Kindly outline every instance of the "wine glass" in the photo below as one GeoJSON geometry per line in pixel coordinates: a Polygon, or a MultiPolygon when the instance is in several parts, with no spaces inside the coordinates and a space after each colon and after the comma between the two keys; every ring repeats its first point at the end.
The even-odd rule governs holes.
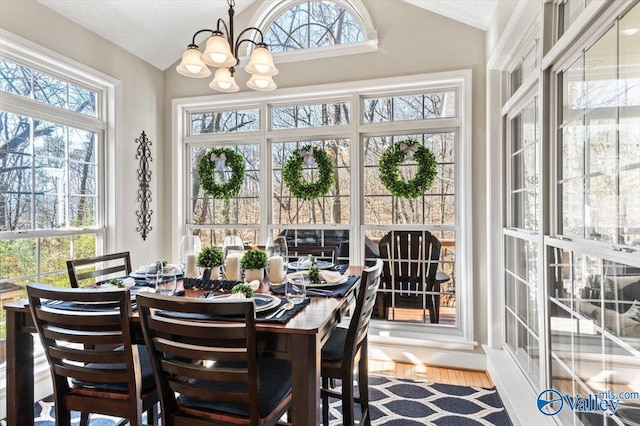
{"type": "Polygon", "coordinates": [[[200,238],[193,235],[186,235],[181,238],[180,249],[180,262],[182,265],[184,271],[185,277],[190,278],[197,277],[198,273],[197,266],[197,259],[202,247],[200,238]]]}
{"type": "Polygon", "coordinates": [[[298,304],[303,302],[306,297],[306,288],[309,283],[309,278],[302,274],[291,281],[286,282],[285,295],[288,301],[294,304],[298,304]]]}
{"type": "Polygon", "coordinates": [[[242,255],[244,252],[244,244],[241,237],[237,235],[228,235],[224,237],[223,246],[223,250],[225,258],[232,254],[237,254],[242,255]]]}
{"type": "Polygon", "coordinates": [[[274,238],[269,237],[265,250],[268,262],[268,272],[269,280],[272,285],[277,285],[282,284],[286,281],[286,277],[288,266],[288,248],[285,236],[279,236],[274,238]]]}
{"type": "Polygon", "coordinates": [[[222,249],[225,257],[225,275],[227,279],[234,280],[241,280],[240,265],[240,260],[244,252],[244,244],[240,236],[236,235],[227,235],[224,240],[222,249]]]}
{"type": "Polygon", "coordinates": [[[160,294],[171,295],[176,291],[177,280],[175,268],[169,267],[160,266],[157,272],[156,287],[156,292],[160,294]]]}
{"type": "Polygon", "coordinates": [[[147,286],[155,288],[155,287],[157,283],[157,272],[158,274],[157,262],[153,262],[148,264],[145,268],[145,280],[147,284],[147,286]]]}

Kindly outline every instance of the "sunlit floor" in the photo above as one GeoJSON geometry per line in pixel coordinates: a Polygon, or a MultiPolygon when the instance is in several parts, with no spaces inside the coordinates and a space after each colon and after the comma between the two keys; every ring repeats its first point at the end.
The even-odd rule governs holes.
{"type": "MultiPolygon", "coordinates": [[[[409,308],[400,307],[396,308],[388,308],[387,317],[389,320],[396,321],[424,323],[430,323],[428,311],[418,308],[409,308]]],[[[456,322],[456,310],[455,306],[441,306],[439,316],[439,324],[454,326],[456,322]]]]}
{"type": "Polygon", "coordinates": [[[431,366],[423,364],[417,364],[371,359],[369,361],[369,373],[390,377],[415,379],[430,382],[456,385],[489,388],[493,387],[493,383],[485,371],[461,370],[431,366]]]}

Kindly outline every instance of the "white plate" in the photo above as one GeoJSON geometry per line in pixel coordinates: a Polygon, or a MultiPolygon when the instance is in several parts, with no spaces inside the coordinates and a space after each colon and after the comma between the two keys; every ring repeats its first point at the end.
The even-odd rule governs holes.
{"type": "MultiPolygon", "coordinates": [[[[308,270],[310,266],[308,263],[304,262],[298,262],[300,261],[296,262],[289,263],[288,267],[295,270],[308,270]]],[[[330,269],[334,267],[334,263],[325,261],[316,261],[316,266],[317,268],[322,270],[326,269],[330,269]]]]}
{"type": "MultiPolygon", "coordinates": [[[[311,283],[307,283],[307,288],[315,288],[328,287],[337,286],[345,283],[349,278],[343,274],[338,281],[332,282],[311,283]]],[[[292,282],[294,279],[299,278],[300,274],[304,275],[306,278],[308,275],[308,271],[301,271],[303,272],[298,272],[286,275],[289,282],[292,282]]]]}
{"type": "MultiPolygon", "coordinates": [[[[254,295],[251,299],[254,301],[255,308],[255,312],[260,312],[268,310],[280,305],[281,301],[278,297],[268,294],[259,293],[254,295]]],[[[209,299],[217,299],[215,300],[233,298],[231,294],[225,294],[212,297],[209,299]]],[[[234,299],[237,300],[244,300],[242,299],[234,299]]]]}

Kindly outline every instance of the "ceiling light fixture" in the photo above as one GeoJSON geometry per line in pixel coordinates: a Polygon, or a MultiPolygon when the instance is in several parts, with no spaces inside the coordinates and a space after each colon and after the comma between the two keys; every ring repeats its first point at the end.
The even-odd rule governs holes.
{"type": "Polygon", "coordinates": [[[217,68],[213,79],[208,86],[217,91],[231,93],[240,90],[234,79],[235,68],[239,65],[238,49],[241,43],[248,42],[255,46],[251,55],[249,63],[243,68],[252,76],[246,85],[250,88],[259,91],[273,91],[277,86],[272,77],[278,73],[267,45],[264,41],[264,35],[258,28],[252,27],[244,29],[234,40],[234,12],[235,0],[227,0],[229,7],[229,24],[228,26],[221,17],[217,22],[216,30],[202,29],[196,32],[182,57],[182,61],[176,68],[177,72],[185,76],[195,78],[205,78],[211,76],[211,71],[208,66],[217,68]],[[199,47],[196,43],[196,37],[202,33],[211,33],[205,44],[205,50],[201,53],[199,47]],[[254,32],[249,38],[241,38],[250,31],[254,32]],[[259,42],[253,39],[259,34],[259,42]]]}

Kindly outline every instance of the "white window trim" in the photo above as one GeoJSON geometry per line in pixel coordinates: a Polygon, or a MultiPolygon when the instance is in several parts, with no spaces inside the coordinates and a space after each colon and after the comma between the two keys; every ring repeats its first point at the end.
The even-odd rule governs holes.
{"type": "MultiPolygon", "coordinates": [[[[175,199],[183,200],[187,193],[188,183],[184,177],[190,165],[184,147],[187,137],[185,133],[189,112],[227,108],[243,108],[247,105],[263,104],[261,130],[257,132],[248,132],[247,137],[265,138],[268,104],[303,103],[318,99],[343,99],[351,95],[351,114],[353,119],[351,124],[330,129],[316,128],[299,130],[313,132],[316,137],[324,137],[326,132],[335,135],[334,131],[351,139],[351,156],[357,160],[361,142],[357,139],[358,135],[366,135],[366,125],[361,126],[359,118],[360,111],[359,98],[390,93],[399,93],[454,86],[459,90],[459,118],[422,121],[419,125],[421,129],[437,129],[454,124],[460,128],[456,175],[459,185],[456,211],[459,234],[456,235],[456,264],[466,267],[455,272],[458,278],[457,293],[460,300],[464,300],[458,311],[458,328],[421,325],[384,323],[384,330],[400,338],[407,337],[438,341],[452,341],[466,349],[475,347],[473,324],[472,207],[471,174],[464,171],[471,170],[472,124],[472,70],[456,71],[360,81],[284,89],[267,94],[250,92],[174,99],[172,103],[172,152],[172,189],[175,199]]],[[[187,210],[182,203],[172,203],[172,233],[171,246],[176,258],[180,239],[186,229],[187,210]]],[[[354,214],[348,226],[352,227],[351,238],[360,242],[362,227],[360,214],[354,214]]],[[[359,179],[352,179],[351,204],[353,212],[361,195],[359,179]]],[[[362,258],[360,247],[356,243],[350,261],[355,262],[362,258]]],[[[224,133],[206,136],[207,141],[225,139],[224,133]]],[[[358,159],[352,166],[352,174],[363,169],[358,159]]],[[[386,123],[389,131],[393,129],[394,123],[386,123]]],[[[263,211],[261,219],[267,220],[267,215],[263,211]]],[[[199,141],[206,141],[204,136],[199,141]]],[[[265,156],[268,149],[263,149],[265,156]]]]}
{"type": "MultiPolygon", "coordinates": [[[[329,0],[346,9],[360,24],[363,31],[364,40],[360,42],[338,45],[304,49],[282,52],[274,52],[273,56],[276,63],[282,63],[325,58],[378,51],[378,37],[371,18],[362,0],[329,0]]],[[[256,27],[265,32],[270,24],[285,11],[300,3],[304,3],[310,0],[280,0],[278,1],[264,1],[254,14],[250,21],[256,27]]],[[[248,44],[245,51],[247,61],[253,46],[248,44]]]]}

